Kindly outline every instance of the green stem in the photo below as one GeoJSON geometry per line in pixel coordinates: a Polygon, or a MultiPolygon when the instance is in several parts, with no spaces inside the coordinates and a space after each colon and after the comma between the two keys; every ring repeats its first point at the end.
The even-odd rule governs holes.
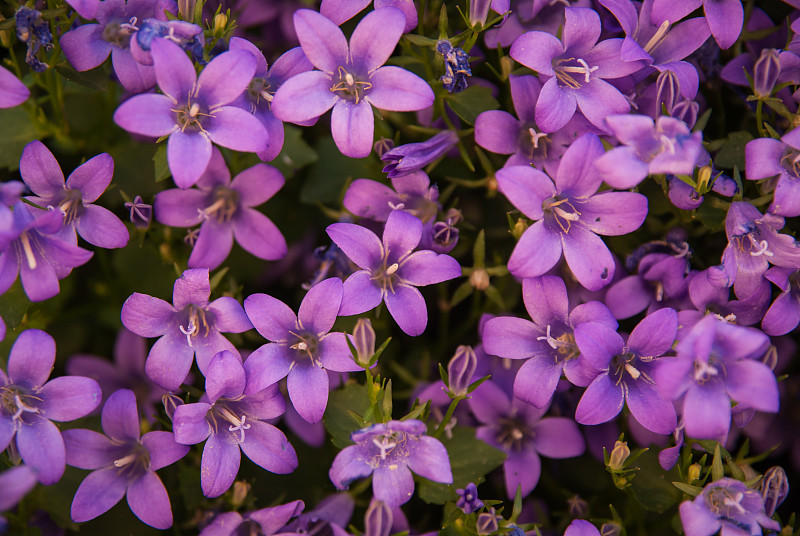
{"type": "Polygon", "coordinates": [[[756,117],[757,127],[760,137],[767,137],[768,135],[764,127],[762,117],[763,104],[763,100],[759,99],[757,102],[756,113],[756,117]]]}
{"type": "Polygon", "coordinates": [[[439,438],[446,428],[450,421],[458,404],[464,397],[455,397],[451,402],[446,413],[441,422],[435,431],[432,437],[439,438]]]}

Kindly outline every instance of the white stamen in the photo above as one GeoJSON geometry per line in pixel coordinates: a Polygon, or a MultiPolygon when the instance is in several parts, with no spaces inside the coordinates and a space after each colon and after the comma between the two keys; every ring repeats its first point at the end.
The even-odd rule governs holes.
{"type": "Polygon", "coordinates": [[[736,322],[736,315],[732,313],[724,317],[720,314],[714,313],[714,316],[719,320],[723,322],[732,323],[736,322]]]}
{"type": "Polygon", "coordinates": [[[387,453],[393,449],[398,444],[394,441],[393,441],[385,436],[383,436],[381,441],[374,437],[372,440],[373,444],[380,449],[380,455],[382,460],[385,460],[387,453]]]}
{"type": "Polygon", "coordinates": [[[234,417],[235,425],[232,425],[227,429],[231,432],[239,432],[240,434],[238,441],[240,443],[244,441],[244,431],[250,429],[251,425],[245,423],[246,415],[242,415],[241,420],[239,420],[234,417]]]}
{"type": "Polygon", "coordinates": [[[200,108],[198,103],[194,103],[193,102],[189,110],[189,116],[193,118],[197,116],[200,108]]]}
{"type": "Polygon", "coordinates": [[[126,456],[117,460],[114,460],[113,465],[118,468],[123,467],[133,462],[136,458],[136,454],[130,454],[126,456]]]}
{"type": "Polygon", "coordinates": [[[138,19],[134,16],[135,17],[132,17],[128,23],[126,23],[120,24],[120,28],[125,30],[131,32],[131,33],[139,30],[139,29],[136,25],[138,19]]]}
{"type": "Polygon", "coordinates": [[[538,134],[532,126],[528,130],[533,148],[538,148],[538,143],[541,138],[546,138],[547,134],[543,132],[538,134]]]}
{"type": "Polygon", "coordinates": [[[742,492],[738,492],[733,498],[727,497],[723,501],[726,506],[736,508],[737,511],[742,514],[746,513],[745,508],[740,504],[744,496],[742,492]]]}
{"type": "Polygon", "coordinates": [[[191,337],[198,331],[197,327],[191,319],[186,329],[182,325],[178,326],[181,332],[186,335],[188,346],[192,347],[191,337]]]}
{"type": "Polygon", "coordinates": [[[537,337],[537,341],[540,340],[545,340],[553,349],[557,349],[559,346],[558,341],[551,336],[551,326],[547,324],[546,332],[546,336],[537,337]]]}
{"type": "Polygon", "coordinates": [[[694,379],[699,382],[703,382],[708,381],[711,377],[716,376],[719,374],[718,370],[714,367],[710,365],[706,362],[695,362],[695,368],[694,379]]]}
{"type": "Polygon", "coordinates": [[[670,21],[665,20],[661,25],[655,34],[654,34],[643,48],[649,55],[653,49],[664,40],[669,29],[670,25],[670,21]]]}
{"type": "Polygon", "coordinates": [[[750,254],[752,256],[757,256],[764,255],[770,257],[774,256],[773,252],[769,251],[768,247],[769,247],[768,243],[765,239],[757,243],[754,238],[750,234],[750,238],[753,245],[758,247],[759,249],[755,251],[751,251],[750,254]]]}
{"type": "Polygon", "coordinates": [[[28,405],[23,402],[19,394],[15,394],[15,402],[17,409],[12,417],[12,420],[18,420],[24,412],[33,413],[38,413],[38,409],[28,405]]]}
{"type": "Polygon", "coordinates": [[[28,265],[31,270],[35,270],[37,266],[37,262],[34,255],[27,233],[23,232],[20,236],[20,241],[28,263],[28,265]]]}
{"type": "Polygon", "coordinates": [[[570,213],[565,211],[559,207],[555,206],[553,208],[554,212],[563,218],[570,221],[577,221],[580,219],[580,215],[576,213],[570,213]]]}

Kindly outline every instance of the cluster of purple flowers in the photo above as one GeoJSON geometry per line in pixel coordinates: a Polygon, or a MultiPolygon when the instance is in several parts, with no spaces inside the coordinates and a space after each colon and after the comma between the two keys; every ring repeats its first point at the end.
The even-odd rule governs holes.
{"type": "MultiPolygon", "coordinates": [[[[153,528],[189,527],[203,534],[346,534],[355,507],[364,509],[365,536],[416,532],[418,520],[463,534],[618,534],[635,521],[643,533],[656,533],[658,524],[583,500],[569,458],[604,465],[611,477],[583,488],[582,494],[631,489],[630,504],[673,513],[687,536],[793,530],[776,511],[788,493],[788,476],[780,466],[760,474],[756,464],[780,447],[758,433],[766,419],[786,418],[796,398],[794,343],[800,309],[800,5],[790,0],[767,9],[735,0],[602,0],[569,4],[531,0],[472,0],[468,12],[402,0],[362,0],[322,0],[321,4],[152,0],[66,0],[18,8],[12,21],[31,73],[24,76],[11,43],[11,60],[0,71],[0,106],[38,134],[19,148],[19,177],[0,186],[0,335],[10,326],[7,365],[0,373],[0,439],[6,471],[0,475],[0,510],[12,510],[36,485],[67,487],[66,465],[91,472],[68,492],[73,523],[94,521],[126,497],[131,513],[153,528]],[[93,316],[89,332],[119,328],[113,362],[79,348],[56,378],[56,340],[72,314],[93,316]],[[119,127],[104,141],[77,126],[63,107],[103,87],[104,120],[119,127]],[[320,493],[249,492],[265,476],[302,472],[324,468],[320,493]],[[291,17],[289,36],[270,51],[247,31],[291,17]],[[131,157],[153,153],[157,185],[146,186],[131,157]],[[667,486],[665,504],[648,501],[639,471],[667,486]],[[536,489],[574,497],[550,513],[536,489]],[[750,121],[740,132],[727,132],[726,105],[750,121]],[[421,503],[446,504],[444,517],[419,515],[421,503]],[[128,225],[113,212],[117,192],[131,213],[128,225]],[[177,519],[177,488],[194,514],[177,519]],[[651,444],[660,450],[650,464],[636,465],[651,444]],[[301,497],[319,497],[336,489],[307,513],[301,497]],[[751,458],[739,437],[751,435],[759,453],[751,458]],[[171,303],[157,296],[174,277],[171,303]],[[78,155],[67,179],[59,163],[78,155]],[[312,462],[299,441],[323,454],[312,462]],[[489,494],[516,502],[506,511],[489,494]],[[62,431],[55,423],[86,419],[62,431]],[[293,195],[319,210],[299,209],[293,195]],[[172,228],[189,229],[183,243],[172,228]]],[[[800,470],[800,438],[793,438],[797,465],[800,470]]]]}

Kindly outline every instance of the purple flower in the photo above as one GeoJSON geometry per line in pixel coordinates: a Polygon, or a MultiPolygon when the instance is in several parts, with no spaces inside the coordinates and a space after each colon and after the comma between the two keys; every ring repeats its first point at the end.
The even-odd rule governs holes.
{"type": "Polygon", "coordinates": [[[625,114],[606,117],[608,127],[624,146],[611,149],[599,158],[595,165],[601,173],[605,182],[616,189],[628,189],[637,185],[649,175],[662,174],[676,174],[691,175],[703,156],[708,157],[702,145],[702,133],[698,132],[692,133],[684,122],[671,117],[661,116],[655,122],[649,116],[625,114]]]}
{"type": "Polygon", "coordinates": [[[746,178],[750,180],[761,180],[768,179],[768,185],[774,185],[774,197],[769,209],[771,213],[787,217],[794,217],[800,215],[800,129],[794,129],[786,134],[779,140],[771,138],[759,138],[748,142],[745,148],[745,166],[746,178]]]}
{"type": "Polygon", "coordinates": [[[321,420],[327,404],[329,387],[327,370],[346,372],[363,369],[352,358],[344,333],[337,332],[329,333],[335,322],[342,298],[343,286],[339,278],[330,278],[312,287],[303,299],[297,315],[282,302],[266,294],[254,294],[245,299],[245,311],[258,332],[271,342],[260,347],[249,356],[244,365],[248,375],[247,394],[254,394],[286,377],[289,396],[295,409],[308,422],[315,423],[321,420]]]}
{"type": "Polygon", "coordinates": [[[456,506],[461,509],[464,513],[469,514],[481,509],[485,504],[478,498],[477,487],[475,483],[469,482],[465,488],[456,490],[456,492],[459,496],[456,506]]]}
{"type": "MultiPolygon", "coordinates": [[[[371,0],[322,0],[320,7],[320,13],[327,17],[336,24],[340,25],[349,20],[362,11],[371,3],[371,0]]],[[[402,11],[405,18],[405,25],[403,29],[403,33],[408,33],[416,27],[418,22],[417,8],[413,0],[374,0],[374,7],[375,10],[385,7],[394,7],[402,11]]]]}
{"type": "Polygon", "coordinates": [[[382,183],[366,179],[357,179],[350,184],[343,200],[343,204],[346,209],[357,216],[381,222],[385,222],[393,211],[402,210],[415,216],[430,228],[440,208],[438,201],[439,192],[437,186],[431,186],[429,178],[424,172],[420,171],[405,176],[391,178],[392,188],[382,183]]]}
{"type": "Polygon", "coordinates": [[[364,17],[353,32],[349,46],[344,34],[333,22],[316,12],[304,9],[295,12],[294,21],[300,43],[307,58],[320,70],[301,73],[287,80],[278,90],[272,102],[273,112],[280,120],[303,124],[314,120],[332,108],[331,128],[334,141],[342,153],[353,158],[365,157],[370,153],[373,143],[374,122],[372,106],[386,111],[412,111],[424,109],[433,103],[434,95],[429,85],[415,74],[395,66],[383,66],[395,48],[403,32],[405,18],[402,11],[388,7],[375,10],[364,17]]]}
{"type": "Polygon", "coordinates": [[[601,536],[601,534],[595,526],[588,521],[580,519],[575,519],[570,524],[565,531],[564,536],[601,536]]]}
{"type": "Polygon", "coordinates": [[[303,501],[298,500],[285,504],[252,511],[241,514],[237,512],[227,512],[216,515],[212,521],[204,527],[199,536],[233,536],[243,534],[265,536],[271,536],[276,533],[285,532],[284,527],[293,518],[299,515],[303,511],[304,505],[303,501]]]}
{"type": "Polygon", "coordinates": [[[600,18],[594,10],[586,8],[564,8],[565,18],[562,40],[548,33],[536,31],[528,32],[519,37],[511,47],[510,56],[520,63],[536,71],[545,82],[536,105],[535,117],[537,125],[545,132],[555,132],[564,126],[574,114],[577,107],[592,124],[601,129],[605,129],[605,117],[614,114],[627,113],[630,109],[630,104],[620,91],[604,80],[623,77],[641,69],[642,63],[637,61],[625,62],[620,59],[622,39],[611,39],[597,43],[601,32],[600,18]]]}
{"type": "Polygon", "coordinates": [[[114,113],[114,122],[131,133],[152,137],[168,137],[167,156],[169,167],[176,184],[182,188],[188,188],[198,180],[210,162],[213,143],[239,151],[255,152],[263,150],[268,144],[268,135],[262,123],[249,113],[229,104],[241,95],[253,78],[257,62],[250,52],[239,50],[231,50],[216,57],[206,66],[198,77],[193,63],[176,44],[164,39],[155,39],[152,44],[154,66],[159,87],[164,94],[148,94],[135,96],[121,104],[114,113]]]}
{"type": "Polygon", "coordinates": [[[140,196],[137,194],[132,202],[127,202],[123,205],[130,211],[130,221],[138,228],[144,229],[148,227],[152,218],[153,205],[145,204],[140,196]]]}
{"type": "Polygon", "coordinates": [[[3,67],[0,67],[0,108],[8,108],[16,106],[27,100],[30,95],[28,88],[13,74],[3,67]]]}
{"type": "Polygon", "coordinates": [[[708,315],[692,327],[677,346],[677,356],[660,360],[654,373],[658,386],[666,397],[672,400],[682,397],[683,419],[687,436],[700,439],[721,439],[726,435],[730,426],[732,401],[759,411],[778,412],[779,398],[777,382],[772,370],[757,358],[763,354],[769,343],[769,338],[759,330],[730,324],[708,315]]]}
{"type": "Polygon", "coordinates": [[[23,287],[29,299],[35,302],[45,300],[57,295],[60,291],[59,280],[68,276],[72,268],[86,263],[92,257],[93,253],[64,240],[57,233],[62,227],[64,215],[60,210],[41,211],[20,201],[14,207],[13,213],[4,205],[0,205],[0,286],[0,293],[6,292],[20,274],[23,287]]]}
{"type": "Polygon", "coordinates": [[[135,292],[123,304],[121,318],[123,325],[131,331],[143,337],[160,337],[150,350],[145,365],[145,373],[157,384],[167,390],[177,390],[189,372],[196,353],[199,370],[204,373],[213,356],[224,349],[238,355],[235,348],[220,332],[240,333],[253,328],[240,304],[233,297],[221,297],[209,303],[210,292],[209,273],[207,269],[191,269],[185,271],[181,277],[174,282],[173,305],[161,299],[135,292]]]}
{"type": "Polygon", "coordinates": [[[539,408],[547,406],[557,387],[563,371],[572,383],[582,386],[588,385],[595,378],[586,376],[577,359],[580,352],[575,343],[574,332],[576,327],[586,322],[593,322],[605,325],[609,330],[615,330],[619,326],[607,307],[597,301],[576,306],[570,313],[566,286],[561,278],[553,276],[523,279],[523,298],[525,306],[533,322],[524,319],[511,317],[498,317],[488,320],[484,326],[483,339],[484,348],[487,353],[509,359],[525,359],[514,380],[514,396],[539,408]]]}
{"type": "Polygon", "coordinates": [[[247,50],[257,59],[257,65],[255,77],[242,95],[231,104],[251,112],[263,124],[269,136],[269,140],[267,148],[257,152],[258,157],[264,161],[270,161],[277,157],[283,147],[284,139],[284,130],[283,123],[275,117],[271,110],[271,103],[278,88],[288,79],[297,74],[311,70],[313,66],[308,60],[300,47],[292,48],[275,60],[272,66],[268,68],[266,60],[262,52],[250,42],[241,38],[235,37],[230,40],[230,50],[247,50]]]}
{"type": "Polygon", "coordinates": [[[265,164],[258,164],[240,172],[231,183],[230,173],[218,148],[212,148],[212,155],[208,166],[197,182],[198,189],[174,189],[163,191],[157,194],[154,202],[156,218],[160,223],[176,227],[189,227],[201,224],[200,233],[188,262],[188,267],[215,269],[227,258],[235,239],[246,251],[261,259],[274,260],[282,258],[287,253],[287,246],[283,235],[270,219],[254,208],[270,199],[284,184],[284,178],[276,168],[265,164]]]}
{"type": "Polygon", "coordinates": [[[233,483],[239,470],[242,450],[251,461],[270,472],[280,474],[292,473],[298,464],[295,451],[282,432],[274,426],[264,421],[278,417],[285,411],[285,403],[276,384],[246,396],[244,389],[251,377],[244,368],[238,355],[227,351],[223,351],[214,356],[206,369],[206,393],[197,403],[185,404],[176,408],[173,419],[176,442],[189,445],[205,441],[201,465],[201,487],[206,497],[216,497],[228,490],[233,483]]]}
{"type": "Polygon", "coordinates": [[[8,358],[7,375],[0,369],[0,450],[5,450],[13,440],[24,463],[35,470],[38,481],[46,485],[54,484],[62,477],[65,467],[65,448],[61,433],[52,421],[67,422],[87,415],[99,405],[101,400],[101,391],[98,383],[89,378],[76,376],[64,376],[47,381],[53,369],[56,351],[55,342],[48,333],[35,329],[29,329],[21,333],[13,345],[8,358]]]}
{"type": "Polygon", "coordinates": [[[503,466],[507,496],[513,499],[519,486],[523,497],[527,496],[535,487],[541,474],[540,454],[550,458],[568,458],[583,455],[585,448],[584,440],[574,420],[562,417],[542,418],[548,408],[537,408],[516,398],[512,400],[503,388],[488,380],[475,390],[468,402],[470,409],[480,423],[476,431],[476,437],[508,454],[503,466]]]}
{"type": "Polygon", "coordinates": [[[589,290],[599,290],[613,280],[615,269],[614,259],[607,247],[597,235],[621,235],[631,232],[639,227],[647,215],[647,199],[642,194],[627,192],[597,192],[604,177],[594,168],[594,162],[603,152],[602,144],[595,134],[585,134],[571,145],[564,155],[557,171],[555,182],[543,172],[529,167],[513,166],[497,170],[498,189],[527,217],[537,221],[522,234],[508,261],[508,269],[517,277],[537,277],[549,271],[559,260],[563,253],[567,263],[578,281],[589,290]]]}
{"type": "Polygon", "coordinates": [[[419,219],[401,210],[395,210],[388,216],[382,240],[366,228],[354,224],[338,223],[330,225],[327,230],[330,237],[360,269],[345,280],[340,316],[360,314],[376,307],[384,300],[392,317],[406,334],[416,336],[423,332],[427,324],[427,310],[424,299],[416,287],[443,282],[461,276],[461,267],[455,259],[445,254],[437,254],[430,250],[413,251],[419,243],[422,236],[423,225],[419,219]]]}
{"type": "Polygon", "coordinates": [[[775,336],[787,334],[800,324],[800,271],[779,267],[774,267],[765,272],[765,278],[772,282],[780,289],[781,293],[774,301],[767,311],[763,318],[762,329],[769,335],[775,336]]]}
{"type": "Polygon", "coordinates": [[[373,474],[372,486],[374,498],[385,503],[391,508],[399,507],[410,499],[414,491],[414,483],[411,471],[420,476],[436,482],[451,484],[453,480],[447,450],[441,442],[434,438],[425,435],[426,424],[418,420],[409,419],[404,421],[392,421],[376,424],[353,433],[351,437],[355,444],[347,447],[337,454],[329,472],[330,479],[338,490],[347,489],[354,480],[373,474]]]}
{"type": "Polygon", "coordinates": [[[140,436],[140,426],[135,396],[131,390],[122,389],[112,394],[104,405],[101,418],[104,435],[88,429],[72,429],[64,432],[68,465],[93,471],[83,480],[74,497],[71,508],[72,521],[81,522],[93,519],[109,510],[125,496],[132,512],[143,522],[158,529],[166,529],[172,526],[171,506],[167,490],[155,471],[178,461],[189,452],[189,447],[176,443],[171,432],[153,431],[140,436]]]}
{"type": "Polygon", "coordinates": [[[654,25],[659,26],[665,21],[675,22],[682,19],[703,5],[705,17],[711,32],[720,48],[725,49],[729,48],[735,43],[741,32],[744,20],[744,10],[740,0],[653,0],[651,20],[654,25]]]}
{"type": "MultiPolygon", "coordinates": [[[[20,465],[11,468],[0,474],[0,511],[4,512],[14,508],[21,499],[30,491],[34,488],[37,482],[35,470],[25,465],[20,465]]],[[[2,525],[4,520],[0,517],[0,525],[2,525]]]]}
{"type": "Polygon", "coordinates": [[[726,534],[756,536],[762,534],[762,527],[771,531],[777,531],[781,528],[779,523],[769,518],[766,514],[762,497],[757,491],[749,488],[742,482],[729,478],[723,478],[706,485],[702,493],[692,501],[685,501],[680,506],[680,517],[686,536],[710,536],[720,531],[726,534]]]}
{"type": "Polygon", "coordinates": [[[66,241],[73,241],[75,231],[88,242],[101,248],[120,248],[127,244],[129,237],[128,231],[118,217],[108,210],[94,203],[111,183],[114,169],[113,158],[107,152],[97,155],[75,169],[65,181],[61,168],[52,153],[39,141],[32,141],[25,146],[20,162],[20,175],[25,183],[35,195],[26,199],[43,207],[54,206],[64,213],[63,227],[72,231],[72,236],[66,241]]]}
{"type": "Polygon", "coordinates": [[[659,357],[670,350],[675,340],[678,327],[677,313],[672,309],[665,308],[650,314],[635,327],[626,341],[617,333],[600,324],[588,323],[577,326],[575,330],[575,341],[581,352],[581,360],[598,371],[598,375],[586,389],[576,409],[576,420],[582,424],[594,425],[610,421],[620,412],[625,402],[636,421],[651,432],[664,435],[672,433],[678,424],[673,404],[659,391],[654,379],[654,370],[659,357]]]}
{"type": "Polygon", "coordinates": [[[439,158],[449,151],[458,140],[458,135],[450,130],[444,130],[424,142],[407,144],[395,147],[383,154],[381,160],[389,163],[383,169],[390,179],[397,177],[403,177],[413,172],[420,171],[423,167],[439,158]]]}

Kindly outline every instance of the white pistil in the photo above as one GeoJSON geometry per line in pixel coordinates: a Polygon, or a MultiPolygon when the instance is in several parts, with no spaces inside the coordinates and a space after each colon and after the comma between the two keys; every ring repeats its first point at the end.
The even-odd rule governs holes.
{"type": "Polygon", "coordinates": [[[17,409],[12,417],[12,420],[17,420],[21,417],[24,412],[33,413],[38,413],[38,409],[28,405],[23,402],[19,394],[15,394],[14,396],[17,409]]]}
{"type": "Polygon", "coordinates": [[[239,432],[240,434],[238,441],[240,443],[244,441],[245,431],[251,428],[251,424],[245,424],[246,415],[242,415],[241,420],[237,420],[235,425],[229,426],[228,430],[231,432],[239,432]]]}
{"type": "Polygon", "coordinates": [[[670,25],[670,21],[665,20],[643,48],[649,54],[651,54],[652,50],[664,40],[669,29],[670,25]]]}
{"type": "Polygon", "coordinates": [[[553,205],[553,211],[560,216],[565,219],[571,221],[578,221],[581,215],[577,213],[570,213],[565,211],[559,207],[553,205]]]}
{"type": "Polygon", "coordinates": [[[355,81],[353,75],[348,72],[345,75],[345,80],[346,84],[350,87],[354,87],[355,81]]]}
{"type": "Polygon", "coordinates": [[[385,436],[382,436],[382,438],[379,442],[379,440],[373,436],[372,443],[380,449],[380,456],[382,460],[386,460],[386,454],[396,447],[397,443],[385,436]]]}
{"type": "Polygon", "coordinates": [[[581,65],[580,67],[568,66],[559,68],[564,72],[567,72],[584,74],[584,82],[589,84],[590,80],[590,74],[595,71],[600,67],[596,66],[590,67],[589,66],[584,59],[579,58],[575,61],[581,65]]]}
{"type": "Polygon", "coordinates": [[[305,341],[301,341],[290,347],[294,349],[302,351],[307,351],[308,347],[307,343],[305,341]]]}
{"type": "Polygon", "coordinates": [[[543,132],[538,134],[533,127],[529,127],[528,130],[533,148],[538,148],[539,140],[543,138],[547,139],[547,134],[543,132]]]}
{"type": "Polygon", "coordinates": [[[395,263],[386,268],[386,272],[384,273],[388,276],[393,274],[397,271],[399,267],[398,263],[395,263]]]}
{"type": "Polygon", "coordinates": [[[130,454],[124,457],[113,461],[113,465],[118,468],[120,468],[130,464],[130,463],[134,462],[136,458],[136,454],[130,454]]]}
{"type": "Polygon", "coordinates": [[[127,31],[131,33],[138,31],[140,29],[136,25],[138,19],[134,16],[135,17],[132,17],[128,23],[126,23],[120,24],[120,28],[127,31]]]}
{"type": "Polygon", "coordinates": [[[719,320],[723,322],[732,323],[736,322],[736,315],[732,313],[724,317],[720,314],[714,313],[714,316],[719,320]]]}
{"type": "Polygon", "coordinates": [[[392,210],[403,210],[405,207],[404,203],[400,202],[402,203],[394,204],[391,200],[390,202],[389,200],[388,205],[392,210]]]}
{"type": "Polygon", "coordinates": [[[641,372],[632,365],[630,363],[626,363],[624,366],[626,371],[630,374],[633,379],[636,380],[641,376],[641,372]]]}
{"type": "Polygon", "coordinates": [[[734,497],[725,497],[723,501],[725,505],[729,507],[733,507],[741,514],[747,513],[745,509],[741,504],[742,499],[743,501],[744,496],[742,492],[738,492],[734,497]]]}
{"type": "Polygon", "coordinates": [[[768,257],[774,256],[774,253],[768,249],[769,246],[767,241],[765,240],[758,242],[750,235],[750,239],[754,246],[759,248],[755,251],[751,251],[750,254],[752,256],[757,256],[764,255],[768,257]]]}
{"type": "Polygon", "coordinates": [[[23,232],[19,237],[23,250],[25,254],[28,265],[31,270],[35,270],[37,266],[37,262],[34,255],[27,233],[23,232]]]}
{"type": "Polygon", "coordinates": [[[712,377],[717,376],[719,373],[717,369],[706,362],[695,362],[695,370],[694,377],[695,381],[702,382],[708,381],[712,377]]]}
{"type": "Polygon", "coordinates": [[[192,344],[191,337],[199,330],[192,319],[190,321],[186,329],[184,329],[183,324],[179,326],[181,332],[186,336],[188,345],[192,348],[192,344]]]}
{"type": "Polygon", "coordinates": [[[551,326],[548,324],[546,328],[546,335],[544,336],[537,337],[537,341],[544,340],[552,347],[550,348],[556,349],[560,346],[557,340],[551,337],[551,326]]]}

